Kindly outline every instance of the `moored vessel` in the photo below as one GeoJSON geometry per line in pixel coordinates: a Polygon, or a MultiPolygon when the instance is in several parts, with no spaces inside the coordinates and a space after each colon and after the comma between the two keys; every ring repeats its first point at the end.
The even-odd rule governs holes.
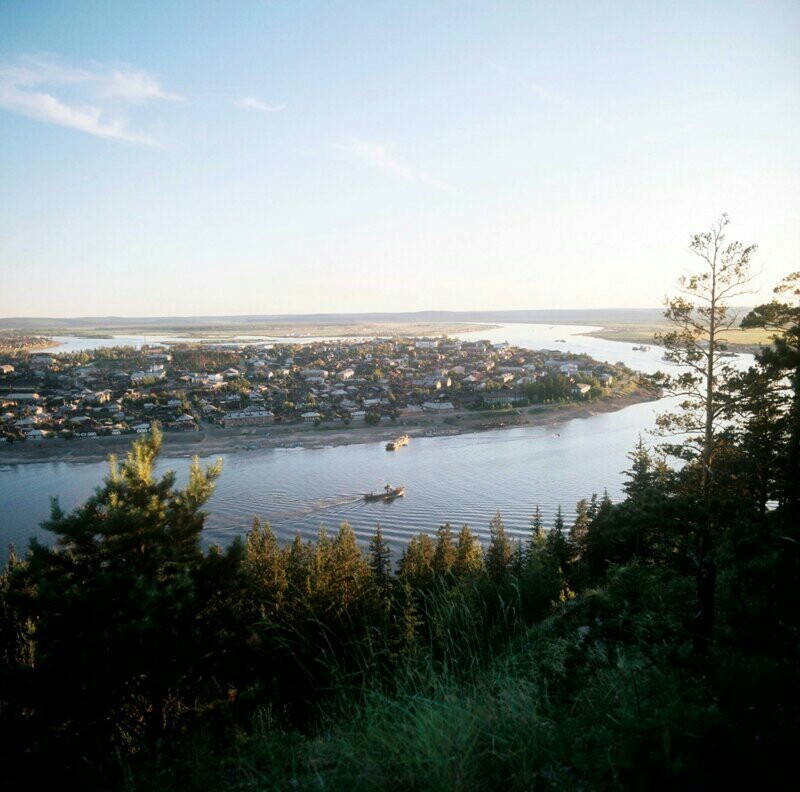
{"type": "Polygon", "coordinates": [[[387,451],[391,451],[404,446],[408,445],[409,441],[409,436],[404,434],[398,437],[387,443],[386,448],[387,451]]]}

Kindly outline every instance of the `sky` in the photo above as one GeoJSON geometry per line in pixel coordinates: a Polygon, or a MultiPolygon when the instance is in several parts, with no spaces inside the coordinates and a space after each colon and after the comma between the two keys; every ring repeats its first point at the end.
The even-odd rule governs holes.
{"type": "Polygon", "coordinates": [[[471,2],[464,0],[413,2],[198,2],[1,0],[0,5],[0,316],[158,316],[380,311],[657,307],[698,264],[688,251],[689,237],[729,213],[728,238],[759,245],[754,262],[758,291],[744,302],[767,300],[776,281],[800,266],[800,5],[796,2],[471,2]]]}

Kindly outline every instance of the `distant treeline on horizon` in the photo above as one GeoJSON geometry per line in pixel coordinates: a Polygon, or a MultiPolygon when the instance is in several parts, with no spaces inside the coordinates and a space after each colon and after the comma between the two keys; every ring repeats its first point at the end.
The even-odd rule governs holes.
{"type": "Polygon", "coordinates": [[[125,317],[106,316],[63,318],[41,317],[16,317],[0,318],[0,329],[23,329],[44,327],[68,329],[88,327],[122,328],[169,323],[186,327],[226,324],[279,323],[310,324],[328,324],[422,322],[496,322],[590,324],[613,323],[660,323],[663,319],[663,308],[643,308],[639,309],[554,309],[483,311],[438,311],[351,313],[283,314],[205,316],[125,317]]]}

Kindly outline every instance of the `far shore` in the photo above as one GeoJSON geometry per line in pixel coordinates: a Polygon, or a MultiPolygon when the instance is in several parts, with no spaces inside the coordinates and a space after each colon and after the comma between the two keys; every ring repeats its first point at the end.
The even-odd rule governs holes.
{"type": "MultiPolygon", "coordinates": [[[[656,345],[654,338],[657,333],[665,333],[675,329],[665,323],[656,325],[647,325],[621,324],[606,324],[601,329],[588,331],[578,334],[613,341],[644,345],[656,345]]],[[[726,342],[728,347],[732,352],[748,354],[756,354],[765,346],[772,344],[771,332],[760,328],[748,329],[734,328],[725,333],[726,342]]]]}
{"type": "Polygon", "coordinates": [[[19,347],[7,348],[3,345],[1,335],[0,337],[0,353],[5,354],[25,352],[29,353],[49,351],[61,346],[61,342],[49,337],[45,340],[38,343],[26,344],[19,347]]]}
{"type": "Polygon", "coordinates": [[[332,339],[342,337],[363,338],[405,336],[411,337],[430,336],[449,336],[498,329],[499,323],[451,322],[409,322],[329,324],[252,324],[236,326],[216,326],[183,328],[179,326],[133,327],[107,327],[53,330],[47,331],[52,342],[45,345],[30,345],[25,349],[55,349],[63,343],[55,340],[55,336],[85,340],[109,340],[118,337],[149,337],[155,343],[159,343],[159,336],[164,336],[168,344],[183,343],[259,343],[258,338],[288,344],[300,342],[309,337],[328,338],[332,339]],[[173,341],[172,336],[181,337],[181,341],[173,341]]]}
{"type": "MultiPolygon", "coordinates": [[[[225,429],[215,425],[204,425],[199,431],[187,433],[163,433],[162,456],[168,458],[200,456],[206,457],[260,449],[298,448],[315,449],[353,444],[387,442],[401,433],[411,437],[432,436],[451,436],[499,429],[557,425],[565,421],[618,411],[634,404],[655,400],[659,397],[650,390],[638,389],[629,394],[598,399],[592,401],[518,408],[499,411],[482,411],[460,410],[445,416],[428,413],[384,423],[373,427],[365,426],[281,424],[266,426],[225,429]]],[[[57,462],[96,462],[105,460],[111,454],[124,457],[137,435],[67,440],[59,439],[0,444],[0,464],[19,464],[57,462]]]]}

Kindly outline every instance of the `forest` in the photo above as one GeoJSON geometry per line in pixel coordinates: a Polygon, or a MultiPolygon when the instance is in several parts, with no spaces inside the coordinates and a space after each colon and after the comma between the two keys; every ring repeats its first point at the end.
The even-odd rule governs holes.
{"type": "Polygon", "coordinates": [[[346,522],[334,533],[281,545],[268,525],[256,519],[248,534],[223,548],[202,543],[204,508],[222,468],[193,462],[188,486],[177,489],[173,472],[154,477],[160,435],[140,438],[85,503],[68,514],[55,503],[47,527],[54,539],[13,553],[0,579],[0,733],[7,789],[55,778],[60,785],[108,789],[590,789],[717,788],[730,783],[786,788],[794,778],[793,753],[800,739],[797,594],[800,585],[800,272],[781,281],[772,300],[735,319],[736,326],[768,328],[774,338],[746,371],[729,365],[722,330],[735,322],[724,299],[743,280],[750,249],[724,244],[721,229],[694,239],[697,255],[716,251],[707,261],[712,278],[687,279],[666,312],[674,330],[658,339],[683,373],[658,379],[665,392],[683,395],[678,407],[659,421],[664,442],[640,442],[631,452],[622,501],[591,494],[548,526],[534,506],[528,535],[522,542],[507,535],[500,512],[492,520],[485,548],[468,526],[443,525],[431,534],[409,525],[410,541],[400,558],[393,557],[378,525],[368,548],[361,548],[346,522]]]}

